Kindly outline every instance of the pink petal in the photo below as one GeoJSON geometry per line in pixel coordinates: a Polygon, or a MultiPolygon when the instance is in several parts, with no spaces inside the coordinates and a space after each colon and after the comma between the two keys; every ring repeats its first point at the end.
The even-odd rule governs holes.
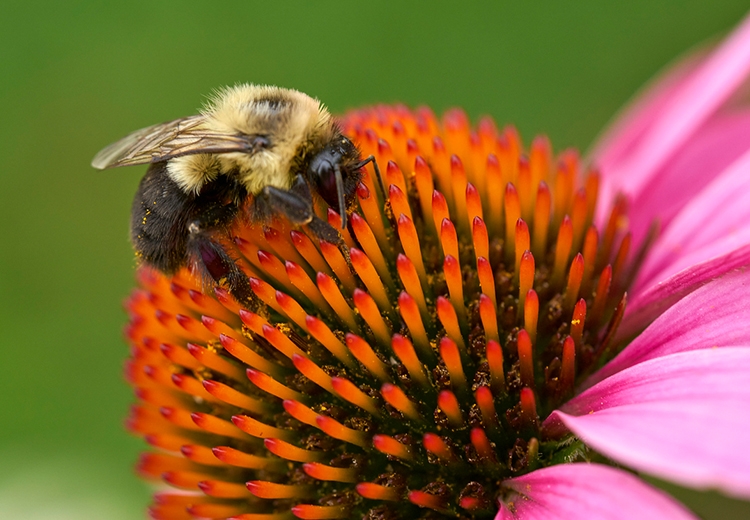
{"type": "Polygon", "coordinates": [[[606,217],[605,212],[611,207],[614,196],[621,189],[619,178],[615,178],[612,173],[621,164],[627,160],[628,155],[637,152],[648,129],[659,119],[673,97],[684,85],[687,79],[693,76],[695,72],[706,58],[707,53],[706,48],[682,58],[653,80],[635,96],[635,100],[615,117],[614,121],[597,141],[589,156],[589,161],[604,173],[598,207],[598,221],[606,217]]]}
{"type": "Polygon", "coordinates": [[[750,265],[750,244],[733,250],[721,256],[695,264],[648,288],[636,293],[628,303],[626,314],[618,333],[619,337],[628,337],[638,332],[675,303],[686,295],[716,278],[732,270],[750,265]]]}
{"type": "Polygon", "coordinates": [[[551,466],[507,481],[503,484],[518,493],[502,500],[495,520],[566,520],[575,519],[598,520],[625,520],[640,519],[669,520],[696,519],[687,509],[666,494],[650,486],[630,473],[604,465],[579,463],[551,466]]]}
{"type": "MultiPolygon", "coordinates": [[[[689,266],[726,253],[737,248],[750,243],[750,205],[747,199],[750,193],[750,150],[748,150],[698,194],[685,204],[649,251],[647,259],[640,271],[635,288],[647,286],[664,279],[689,266]]],[[[747,137],[749,131],[743,138],[750,143],[747,137]]]]}
{"type": "Polygon", "coordinates": [[[724,171],[741,156],[750,149],[750,111],[744,111],[728,114],[718,114],[704,124],[688,142],[651,181],[648,186],[637,199],[637,207],[634,207],[629,216],[629,227],[637,244],[646,236],[654,219],[658,219],[663,229],[667,227],[677,213],[714,178],[724,171]]]}
{"type": "Polygon", "coordinates": [[[728,273],[721,277],[708,283],[685,297],[667,310],[639,335],[615,358],[585,382],[585,389],[617,372],[647,360],[675,353],[714,347],[718,345],[750,345],[750,302],[748,298],[750,291],[750,270],[739,270],[728,273]]]}
{"type": "Polygon", "coordinates": [[[653,79],[634,96],[634,100],[615,116],[614,121],[598,139],[590,155],[598,166],[606,170],[623,161],[640,145],[644,133],[659,117],[669,101],[706,58],[707,49],[690,54],[669,65],[666,70],[653,79]]]}
{"type": "MultiPolygon", "coordinates": [[[[716,112],[742,84],[750,71],[750,17],[748,17],[739,26],[705,61],[692,72],[687,72],[691,65],[685,66],[667,78],[669,82],[661,91],[655,88],[657,103],[647,103],[640,115],[643,119],[633,118],[621,136],[624,144],[620,143],[617,136],[610,136],[606,147],[599,147],[592,159],[594,163],[599,165],[604,175],[602,200],[607,206],[615,191],[623,191],[632,197],[636,205],[643,192],[669,163],[680,149],[687,144],[716,112]]],[[[661,198],[668,197],[670,191],[660,190],[661,198]]]]}
{"type": "Polygon", "coordinates": [[[550,431],[556,431],[562,424],[592,448],[620,463],[684,485],[702,488],[716,487],[728,493],[743,497],[750,497],[750,451],[746,448],[750,424],[750,346],[698,350],[668,355],[633,366],[606,379],[577,396],[547,418],[544,426],[550,431]]]}

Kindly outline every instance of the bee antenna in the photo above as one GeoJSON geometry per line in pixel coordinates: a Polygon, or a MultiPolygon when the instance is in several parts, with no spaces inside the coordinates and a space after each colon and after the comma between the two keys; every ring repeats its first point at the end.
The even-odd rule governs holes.
{"type": "Polygon", "coordinates": [[[343,182],[341,171],[339,165],[335,164],[334,166],[335,178],[337,193],[339,209],[342,223],[341,224],[341,229],[346,229],[347,223],[347,216],[345,204],[345,200],[343,182]]]}
{"type": "Polygon", "coordinates": [[[387,193],[383,179],[378,165],[375,159],[374,155],[370,155],[356,165],[355,165],[354,169],[359,169],[363,167],[369,163],[372,163],[384,198],[387,197],[387,193]]]}

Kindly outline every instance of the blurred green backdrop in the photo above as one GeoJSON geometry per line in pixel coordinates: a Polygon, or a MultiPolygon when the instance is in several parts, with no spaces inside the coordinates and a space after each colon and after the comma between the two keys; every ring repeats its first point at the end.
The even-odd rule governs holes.
{"type": "MultiPolygon", "coordinates": [[[[743,16],[748,0],[520,3],[424,2],[184,2],[127,1],[7,2],[3,2],[0,38],[0,329],[0,518],[143,518],[148,492],[130,470],[143,443],[126,435],[121,425],[132,397],[120,374],[127,351],[120,332],[125,319],[120,303],[132,285],[133,258],[127,238],[129,204],[144,167],[103,172],[91,170],[89,160],[101,147],[139,127],[193,113],[215,87],[247,81],[294,87],[325,100],[334,112],[373,102],[429,103],[438,113],[451,106],[463,106],[471,117],[489,113],[501,123],[514,122],[527,139],[540,132],[549,133],[556,148],[575,146],[585,149],[620,106],[661,67],[690,47],[729,30],[743,16]]],[[[707,519],[748,518],[750,504],[671,487],[667,488],[707,519]]]]}

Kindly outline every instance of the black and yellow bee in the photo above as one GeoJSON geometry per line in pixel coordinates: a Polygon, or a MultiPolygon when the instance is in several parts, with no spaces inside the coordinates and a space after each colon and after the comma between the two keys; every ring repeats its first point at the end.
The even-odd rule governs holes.
{"type": "Polygon", "coordinates": [[[242,85],[222,90],[200,114],[141,129],[110,145],[96,155],[91,165],[98,169],[152,163],[139,186],[132,206],[131,237],[138,259],[168,275],[186,266],[194,268],[206,279],[226,287],[239,302],[251,306],[255,300],[248,279],[227,251],[228,231],[237,219],[263,222],[274,215],[282,215],[294,224],[305,225],[320,238],[335,243],[340,241],[340,233],[313,212],[314,197],[319,196],[342,216],[342,227],[346,227],[347,209],[361,176],[361,168],[375,158],[361,159],[359,150],[340,130],[325,107],[318,100],[298,91],[271,86],[242,85]]]}

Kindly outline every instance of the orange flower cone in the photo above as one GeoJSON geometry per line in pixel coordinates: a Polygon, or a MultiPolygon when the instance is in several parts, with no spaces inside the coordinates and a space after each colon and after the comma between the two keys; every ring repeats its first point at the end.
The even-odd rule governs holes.
{"type": "MultiPolygon", "coordinates": [[[[201,518],[280,519],[493,517],[504,481],[567,457],[572,461],[590,458],[579,442],[570,447],[545,441],[540,421],[572,396],[574,387],[612,355],[612,338],[625,309],[625,292],[638,257],[624,228],[625,202],[617,201],[603,230],[594,226],[599,176],[582,170],[576,151],[554,154],[547,138],[536,138],[526,150],[513,127],[499,131],[488,118],[472,129],[463,111],[449,111],[440,121],[428,110],[385,106],[349,113],[341,124],[365,156],[375,155],[383,178],[367,165],[358,188],[348,228],[342,231],[343,247],[320,241],[304,228],[292,228],[284,220],[235,227],[235,254],[261,305],[254,311],[241,308],[224,289],[204,286],[186,270],[171,278],[144,268],[139,271],[139,287],[126,303],[131,318],[126,332],[133,350],[126,373],[138,396],[127,426],[154,447],[138,464],[142,477],[169,485],[157,493],[150,511],[153,518],[201,518]]],[[[341,216],[321,204],[318,212],[337,228],[341,216]]]]}

